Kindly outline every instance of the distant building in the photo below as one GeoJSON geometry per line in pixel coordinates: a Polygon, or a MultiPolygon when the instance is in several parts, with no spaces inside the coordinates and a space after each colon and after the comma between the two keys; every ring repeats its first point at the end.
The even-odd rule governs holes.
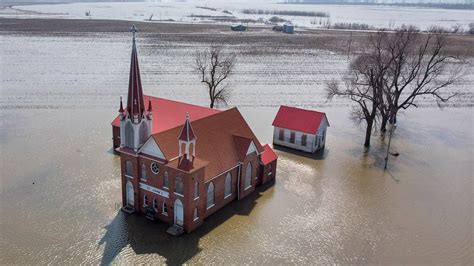
{"type": "Polygon", "coordinates": [[[119,116],[112,122],[114,145],[120,156],[123,211],[129,213],[138,212],[153,220],[160,220],[173,226],[167,231],[174,234],[193,231],[203,223],[206,218],[234,200],[240,200],[251,194],[257,186],[275,180],[277,157],[269,145],[262,146],[237,108],[221,111],[174,101],[143,95],[135,39],[136,28],[133,26],[134,35],[133,39],[127,102],[125,109],[120,100],[119,116]]]}
{"type": "Polygon", "coordinates": [[[294,26],[291,22],[287,22],[283,24],[283,29],[281,30],[285,33],[292,34],[294,31],[294,26]]]}
{"type": "Polygon", "coordinates": [[[326,134],[326,130],[329,124],[325,113],[286,106],[281,106],[272,124],[274,127],[273,143],[279,145],[311,153],[313,153],[325,147],[326,134]]]}
{"type": "Polygon", "coordinates": [[[231,26],[231,30],[234,31],[246,31],[247,29],[247,27],[241,24],[237,25],[235,25],[231,26]]]}

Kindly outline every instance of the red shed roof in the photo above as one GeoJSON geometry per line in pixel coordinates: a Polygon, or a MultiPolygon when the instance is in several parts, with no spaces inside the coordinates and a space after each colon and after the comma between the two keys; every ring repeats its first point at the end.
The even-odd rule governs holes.
{"type": "Polygon", "coordinates": [[[272,148],[267,144],[263,146],[264,151],[261,156],[261,160],[263,164],[263,165],[267,165],[272,162],[276,160],[278,157],[272,148]]]}
{"type": "MultiPolygon", "coordinates": [[[[309,110],[286,106],[281,106],[272,124],[274,126],[293,130],[307,133],[312,134],[316,134],[320,126],[322,120],[326,117],[325,113],[316,111],[309,110]]],[[[329,121],[328,124],[329,127],[329,121]]]]}
{"type": "MultiPolygon", "coordinates": [[[[191,104],[164,99],[145,95],[143,100],[151,101],[152,107],[152,113],[153,117],[152,130],[151,134],[159,133],[175,127],[183,125],[183,118],[186,117],[186,113],[189,113],[191,122],[217,113],[222,112],[218,110],[191,104]]],[[[112,126],[120,127],[120,121],[118,115],[112,122],[112,126]]]]}

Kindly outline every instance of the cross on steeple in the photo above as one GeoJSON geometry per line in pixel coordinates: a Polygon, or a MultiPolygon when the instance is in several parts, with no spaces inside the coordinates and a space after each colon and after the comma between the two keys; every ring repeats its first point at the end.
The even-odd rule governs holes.
{"type": "Polygon", "coordinates": [[[133,41],[135,41],[135,36],[137,31],[138,33],[138,28],[133,24],[131,28],[130,27],[130,32],[132,32],[133,37],[133,41]]]}

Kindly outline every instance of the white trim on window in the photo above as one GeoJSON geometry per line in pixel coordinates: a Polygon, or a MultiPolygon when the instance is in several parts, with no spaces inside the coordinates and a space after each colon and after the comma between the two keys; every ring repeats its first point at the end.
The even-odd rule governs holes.
{"type": "Polygon", "coordinates": [[[133,179],[133,176],[132,176],[125,174],[125,177],[132,179],[133,179]]]}
{"type": "Polygon", "coordinates": [[[214,207],[216,205],[214,204],[210,205],[210,206],[206,208],[208,210],[214,207]]]}
{"type": "Polygon", "coordinates": [[[232,193],[229,194],[223,198],[225,199],[230,198],[228,197],[232,196],[232,193]]]}
{"type": "Polygon", "coordinates": [[[246,190],[252,187],[252,185],[247,186],[249,187],[244,188],[244,190],[246,190]]]}
{"type": "Polygon", "coordinates": [[[177,192],[174,192],[175,195],[179,196],[184,198],[184,195],[177,192]]]}
{"type": "Polygon", "coordinates": [[[194,201],[198,200],[200,197],[198,195],[195,199],[194,197],[194,201]]]}

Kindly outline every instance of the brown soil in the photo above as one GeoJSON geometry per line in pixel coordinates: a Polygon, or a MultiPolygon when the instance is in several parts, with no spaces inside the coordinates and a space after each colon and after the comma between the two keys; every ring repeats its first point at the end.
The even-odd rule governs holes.
{"type": "MultiPolygon", "coordinates": [[[[0,33],[4,34],[13,33],[22,33],[46,35],[52,34],[57,35],[75,35],[94,32],[106,32],[110,33],[127,31],[132,23],[137,25],[141,32],[152,38],[160,38],[161,40],[177,42],[218,43],[233,45],[267,46],[271,50],[288,47],[303,49],[322,49],[337,52],[348,53],[351,31],[329,30],[303,30],[291,35],[272,31],[270,26],[251,27],[249,32],[232,32],[229,26],[212,24],[194,24],[151,22],[137,22],[114,20],[80,20],[58,19],[12,19],[0,18],[0,33]]],[[[449,39],[450,43],[447,52],[461,56],[474,57],[474,50],[468,47],[474,47],[474,36],[464,35],[452,35],[449,39]]],[[[360,47],[364,47],[369,36],[374,33],[368,32],[352,31],[351,52],[356,52],[360,47]]]]}

